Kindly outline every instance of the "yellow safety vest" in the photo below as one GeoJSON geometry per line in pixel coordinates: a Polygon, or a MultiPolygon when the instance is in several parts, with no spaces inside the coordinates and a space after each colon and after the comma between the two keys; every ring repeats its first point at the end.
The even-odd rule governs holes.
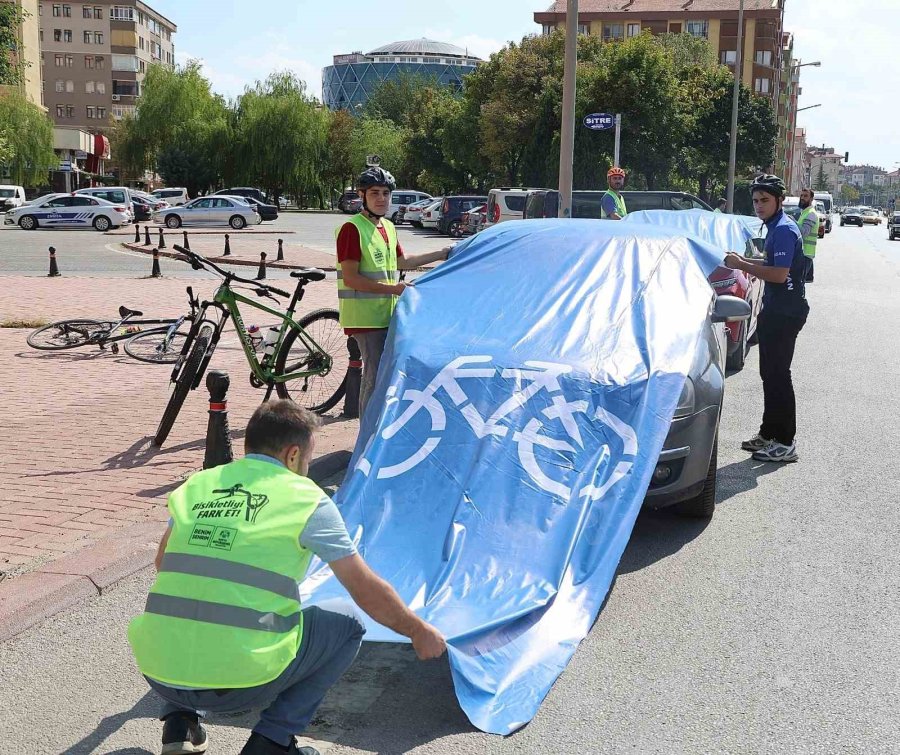
{"type": "MultiPolygon", "coordinates": [[[[623,197],[619,194],[611,190],[607,190],[604,196],[611,196],[614,200],[616,207],[615,212],[623,219],[627,214],[626,205],[623,197]]],[[[603,219],[609,218],[609,216],[604,209],[601,213],[603,219]]]]}
{"type": "Polygon", "coordinates": [[[811,258],[815,257],[818,238],[819,218],[814,208],[811,206],[802,211],[797,222],[802,232],[803,224],[810,215],[814,216],[816,221],[813,230],[802,238],[804,255],[811,258]]]}
{"type": "MultiPolygon", "coordinates": [[[[377,226],[361,214],[357,214],[348,221],[358,229],[360,237],[361,255],[358,272],[364,277],[386,284],[395,284],[400,281],[397,265],[397,233],[394,225],[387,218],[381,221],[389,240],[387,245],[377,226]]],[[[398,297],[389,293],[382,294],[356,291],[344,284],[339,260],[337,266],[337,281],[340,322],[344,328],[388,328],[398,297]]],[[[336,231],[336,238],[340,231],[339,227],[336,231]]]]}

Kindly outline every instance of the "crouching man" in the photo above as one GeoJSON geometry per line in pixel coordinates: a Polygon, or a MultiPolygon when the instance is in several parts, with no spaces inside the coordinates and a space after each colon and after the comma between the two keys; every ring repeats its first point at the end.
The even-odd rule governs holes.
{"type": "Polygon", "coordinates": [[[298,748],[293,737],[305,729],[323,698],[355,659],[365,630],[355,616],[300,605],[298,584],[304,579],[313,553],[328,564],[357,605],[376,621],[411,639],[416,654],[422,660],[440,657],[447,647],[441,633],[408,610],[392,587],[373,573],[357,552],[334,503],[307,475],[319,418],[288,400],[264,402],[251,417],[246,431],[244,459],[196,473],[169,496],[170,521],[156,556],[157,576],[143,612],[129,625],[129,638],[138,666],[152,688],[164,699],[162,749],[165,755],[205,752],[209,740],[200,720],[202,712],[227,712],[261,707],[260,717],[241,753],[245,755],[284,753],[318,754],[312,747],[298,748]]]}

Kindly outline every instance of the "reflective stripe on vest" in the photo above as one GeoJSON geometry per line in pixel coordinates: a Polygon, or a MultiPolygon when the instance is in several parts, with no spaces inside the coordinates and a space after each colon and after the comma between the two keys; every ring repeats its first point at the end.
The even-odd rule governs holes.
{"type": "MultiPolygon", "coordinates": [[[[386,245],[377,226],[360,213],[347,220],[357,228],[360,238],[361,258],[359,264],[359,273],[368,279],[387,284],[399,282],[399,272],[397,268],[397,236],[395,226],[385,218],[381,222],[389,239],[386,245]]],[[[341,326],[348,328],[388,328],[398,296],[389,293],[383,294],[357,291],[345,285],[339,261],[337,283],[341,326]]],[[[340,231],[339,227],[336,231],[336,238],[340,231]]]]}
{"type": "MultiPolygon", "coordinates": [[[[623,219],[627,214],[626,205],[623,197],[619,194],[608,189],[604,196],[609,196],[613,197],[616,207],[616,213],[623,219]]],[[[607,218],[611,217],[602,209],[601,214],[603,218],[607,218]]]]}
{"type": "Polygon", "coordinates": [[[811,206],[803,210],[797,221],[802,233],[803,224],[810,215],[814,216],[816,221],[814,225],[813,229],[810,233],[803,237],[803,251],[804,255],[811,258],[815,257],[818,238],[819,219],[813,207],[811,206]]]}
{"type": "Polygon", "coordinates": [[[312,554],[299,545],[299,536],[324,495],[315,483],[271,462],[253,459],[244,459],[194,474],[168,498],[173,523],[160,568],[143,612],[129,624],[129,637],[138,666],[144,675],[168,685],[217,689],[259,686],[278,677],[295,657],[302,640],[303,626],[298,584],[304,578],[312,554]]]}

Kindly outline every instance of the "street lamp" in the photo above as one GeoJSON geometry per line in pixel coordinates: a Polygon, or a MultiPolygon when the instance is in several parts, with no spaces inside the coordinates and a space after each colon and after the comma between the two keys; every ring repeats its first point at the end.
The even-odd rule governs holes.
{"type": "Polygon", "coordinates": [[[804,63],[800,63],[800,62],[792,64],[791,67],[792,69],[797,68],[808,66],[821,67],[821,61],[814,61],[816,62],[804,63]]]}
{"type": "Polygon", "coordinates": [[[795,112],[797,113],[801,112],[805,110],[821,107],[823,105],[820,103],[818,104],[813,105],[809,106],[806,106],[802,108],[798,108],[795,112]]]}

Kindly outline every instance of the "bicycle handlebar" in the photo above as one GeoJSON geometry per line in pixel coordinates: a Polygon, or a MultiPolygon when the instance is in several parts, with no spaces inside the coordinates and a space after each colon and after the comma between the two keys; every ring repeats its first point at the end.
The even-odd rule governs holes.
{"type": "Polygon", "coordinates": [[[260,282],[252,279],[247,279],[225,270],[216,264],[197,254],[179,245],[176,244],[172,247],[178,252],[185,255],[192,262],[207,268],[224,278],[253,286],[258,289],[285,297],[290,297],[291,294],[275,287],[260,282]]]}

